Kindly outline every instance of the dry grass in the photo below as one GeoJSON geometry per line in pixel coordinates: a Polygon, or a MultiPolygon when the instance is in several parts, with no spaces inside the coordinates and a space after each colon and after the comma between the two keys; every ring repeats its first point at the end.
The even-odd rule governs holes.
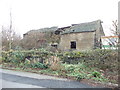
{"type": "Polygon", "coordinates": [[[60,58],[55,56],[52,56],[46,60],[45,64],[49,64],[49,68],[54,71],[59,70],[63,70],[65,68],[61,65],[60,58]]]}

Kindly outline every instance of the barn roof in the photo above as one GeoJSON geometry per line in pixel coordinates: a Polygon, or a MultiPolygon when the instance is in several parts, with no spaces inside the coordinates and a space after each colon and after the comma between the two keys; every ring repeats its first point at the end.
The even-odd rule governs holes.
{"type": "Polygon", "coordinates": [[[39,32],[53,32],[57,30],[59,28],[55,27],[51,27],[49,28],[44,28],[33,30],[28,31],[26,34],[29,33],[36,32],[34,33],[39,32]]]}
{"type": "Polygon", "coordinates": [[[62,34],[76,33],[79,32],[92,32],[96,30],[100,27],[101,27],[101,25],[102,21],[100,20],[96,20],[96,21],[84,23],[76,24],[72,24],[72,26],[68,29],[61,33],[62,34]]]}

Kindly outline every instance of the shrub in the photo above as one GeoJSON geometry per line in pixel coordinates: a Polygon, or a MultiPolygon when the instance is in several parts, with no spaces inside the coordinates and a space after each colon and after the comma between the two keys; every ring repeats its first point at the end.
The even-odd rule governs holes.
{"type": "Polygon", "coordinates": [[[60,71],[64,69],[64,68],[60,61],[60,58],[56,56],[51,56],[46,60],[45,64],[47,64],[51,70],[55,71],[56,70],[60,71]]]}
{"type": "Polygon", "coordinates": [[[61,58],[64,64],[65,63],[72,64],[76,64],[84,62],[86,66],[91,67],[89,68],[94,67],[101,69],[105,69],[103,70],[108,69],[110,69],[108,70],[114,71],[118,70],[118,59],[117,61],[118,57],[118,53],[117,50],[107,50],[97,49],[95,50],[83,51],[79,52],[81,51],[77,52],[78,51],[74,52],[76,51],[67,52],[63,53],[63,57],[62,55],[61,58]]]}
{"type": "Polygon", "coordinates": [[[85,75],[80,73],[78,74],[76,74],[76,80],[78,80],[78,81],[85,78],[85,75]]]}
{"type": "Polygon", "coordinates": [[[0,55],[0,64],[2,64],[2,57],[0,55]]]}
{"type": "Polygon", "coordinates": [[[20,50],[15,51],[9,50],[11,51],[2,51],[1,55],[2,53],[2,61],[6,63],[13,63],[18,64],[22,62],[25,62],[26,59],[31,60],[37,60],[37,59],[41,60],[41,62],[42,64],[45,59],[46,61],[46,57],[47,59],[49,55],[50,56],[54,55],[54,53],[44,50],[34,50],[22,51],[18,51],[20,50]]]}
{"type": "Polygon", "coordinates": [[[2,62],[6,62],[5,63],[9,62],[9,53],[4,51],[1,52],[2,58],[2,62]]]}
{"type": "Polygon", "coordinates": [[[44,69],[48,68],[46,65],[38,62],[38,63],[31,64],[30,67],[33,68],[39,68],[44,69]]]}
{"type": "Polygon", "coordinates": [[[101,75],[101,73],[97,71],[95,71],[91,73],[92,75],[92,76],[96,77],[100,77],[101,75]]]}

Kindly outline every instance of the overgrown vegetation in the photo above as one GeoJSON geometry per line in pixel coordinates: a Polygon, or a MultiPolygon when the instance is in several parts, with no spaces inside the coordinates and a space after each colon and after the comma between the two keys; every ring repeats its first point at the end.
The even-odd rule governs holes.
{"type": "Polygon", "coordinates": [[[112,71],[116,71],[118,68],[118,63],[117,65],[118,61],[118,51],[116,50],[105,50],[98,49],[89,51],[77,52],[68,52],[64,53],[62,59],[63,57],[63,62],[76,64],[77,63],[81,62],[85,62],[85,64],[89,67],[95,67],[101,69],[108,69],[112,71]]]}
{"type": "Polygon", "coordinates": [[[117,78],[118,72],[117,74],[118,68],[118,63],[117,59],[118,55],[117,51],[113,50],[95,50],[87,51],[75,52],[77,51],[70,52],[58,53],[54,53],[50,51],[43,49],[38,49],[40,50],[36,50],[18,51],[11,51],[13,50],[7,51],[2,51],[2,60],[3,66],[15,67],[19,68],[18,67],[24,70],[30,69],[28,68],[35,69],[37,73],[38,72],[46,74],[55,75],[69,78],[69,77],[77,80],[86,79],[91,79],[96,81],[105,82],[110,82],[117,83],[117,78]],[[117,77],[113,77],[113,76],[115,76],[117,77]]]}

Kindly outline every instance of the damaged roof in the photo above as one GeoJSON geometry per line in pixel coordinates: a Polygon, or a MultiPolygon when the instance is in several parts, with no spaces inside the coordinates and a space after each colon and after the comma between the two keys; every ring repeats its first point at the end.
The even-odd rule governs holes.
{"type": "Polygon", "coordinates": [[[48,28],[44,28],[33,30],[28,31],[26,34],[28,33],[35,32],[54,32],[59,28],[57,27],[52,27],[48,28]]]}
{"type": "Polygon", "coordinates": [[[96,20],[96,21],[84,23],[76,24],[72,24],[70,28],[65,30],[65,31],[60,34],[63,34],[75,33],[80,32],[92,32],[96,30],[100,27],[101,27],[101,25],[102,21],[100,20],[96,20]]]}

